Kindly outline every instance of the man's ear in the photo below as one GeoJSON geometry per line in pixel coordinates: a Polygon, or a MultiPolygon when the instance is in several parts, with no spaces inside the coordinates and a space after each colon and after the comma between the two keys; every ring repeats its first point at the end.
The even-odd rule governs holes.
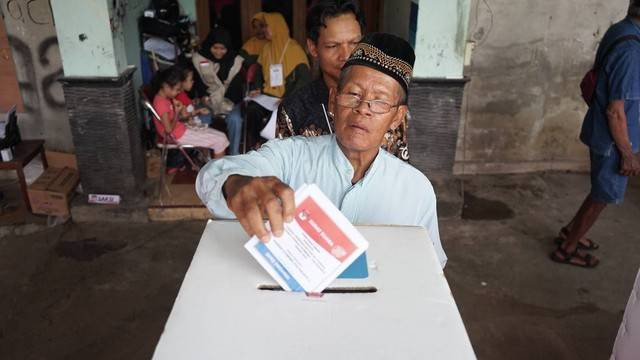
{"type": "Polygon", "coordinates": [[[406,105],[399,105],[395,115],[389,127],[389,129],[394,130],[398,128],[404,121],[407,115],[408,110],[408,106],[406,105]]]}
{"type": "Polygon", "coordinates": [[[318,58],[318,54],[317,45],[312,39],[308,38],[306,39],[307,49],[309,53],[312,57],[317,59],[318,58]]]}
{"type": "Polygon", "coordinates": [[[337,89],[332,87],[329,90],[328,108],[327,110],[331,113],[336,114],[336,101],[337,89]]]}

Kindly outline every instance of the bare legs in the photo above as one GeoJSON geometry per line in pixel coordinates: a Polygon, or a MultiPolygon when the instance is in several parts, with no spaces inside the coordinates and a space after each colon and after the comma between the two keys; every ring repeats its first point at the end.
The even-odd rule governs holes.
{"type": "MultiPolygon", "coordinates": [[[[571,254],[575,252],[579,242],[586,234],[594,224],[603,210],[606,208],[607,204],[593,200],[590,194],[585,199],[575,216],[566,227],[569,230],[566,238],[561,247],[567,254],[571,254]]],[[[598,262],[597,258],[591,256],[591,260],[587,260],[584,256],[576,256],[571,259],[572,263],[580,264],[584,265],[588,262],[594,263],[598,262]]],[[[553,254],[559,257],[563,257],[564,255],[559,249],[553,254]]]]}

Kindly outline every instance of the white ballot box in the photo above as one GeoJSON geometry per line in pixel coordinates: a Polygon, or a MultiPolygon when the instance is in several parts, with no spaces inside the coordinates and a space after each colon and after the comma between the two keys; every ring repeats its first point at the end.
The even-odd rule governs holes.
{"type": "Polygon", "coordinates": [[[155,360],[176,359],[323,359],[367,359],[475,359],[474,352],[452,295],[426,231],[419,227],[379,226],[357,226],[370,245],[367,251],[368,277],[363,279],[337,279],[321,297],[311,297],[299,292],[274,291],[275,282],[243,247],[248,238],[239,223],[232,221],[210,221],[207,225],[182,285],[153,356],[155,360]]]}

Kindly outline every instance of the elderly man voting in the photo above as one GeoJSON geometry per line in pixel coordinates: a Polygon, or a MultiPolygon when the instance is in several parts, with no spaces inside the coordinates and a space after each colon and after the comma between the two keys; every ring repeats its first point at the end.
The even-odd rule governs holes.
{"type": "Polygon", "coordinates": [[[334,120],[335,134],[309,138],[297,137],[270,141],[257,150],[244,155],[226,157],[209,163],[199,173],[196,183],[197,193],[213,214],[220,218],[237,218],[248,234],[257,236],[263,241],[269,241],[271,234],[264,225],[263,216],[267,217],[274,236],[281,236],[284,223],[293,220],[294,206],[293,190],[305,184],[315,183],[353,224],[413,225],[425,227],[443,268],[447,259],[440,242],[436,210],[436,199],[431,183],[421,172],[380,148],[380,143],[387,130],[396,128],[402,123],[407,111],[407,97],[415,55],[413,49],[405,40],[389,34],[375,33],[367,36],[358,44],[342,69],[337,88],[329,90],[329,114],[334,120]]]}

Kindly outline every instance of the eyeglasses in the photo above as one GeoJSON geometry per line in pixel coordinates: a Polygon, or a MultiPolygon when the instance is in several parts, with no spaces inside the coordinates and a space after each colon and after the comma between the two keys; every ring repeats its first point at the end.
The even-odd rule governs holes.
{"type": "Polygon", "coordinates": [[[385,114],[389,112],[392,108],[400,106],[401,104],[392,105],[385,101],[381,100],[362,100],[359,96],[350,94],[338,94],[337,97],[337,104],[344,107],[351,108],[355,108],[359,107],[362,102],[366,102],[371,112],[377,114],[385,114]]]}

